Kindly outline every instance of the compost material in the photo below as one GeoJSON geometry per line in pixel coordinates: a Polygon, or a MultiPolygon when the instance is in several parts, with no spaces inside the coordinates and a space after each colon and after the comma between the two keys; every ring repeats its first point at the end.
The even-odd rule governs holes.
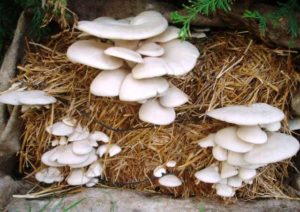
{"type": "MultiPolygon", "coordinates": [[[[293,68],[290,52],[279,49],[270,49],[256,42],[246,33],[235,33],[229,32],[215,33],[205,40],[193,40],[194,44],[200,49],[201,55],[195,69],[187,75],[179,78],[169,78],[170,82],[190,96],[189,102],[180,108],[176,108],[177,118],[173,124],[166,126],[157,126],[146,124],[138,119],[139,104],[122,102],[115,98],[95,97],[89,93],[89,86],[100,70],[68,61],[65,53],[69,45],[79,38],[76,32],[65,31],[54,36],[44,44],[28,42],[25,64],[19,67],[20,75],[14,80],[19,81],[29,88],[43,90],[59,99],[51,108],[30,109],[25,112],[22,117],[25,123],[25,129],[20,155],[19,170],[26,175],[25,179],[37,185],[32,192],[37,192],[35,196],[43,196],[57,192],[61,192],[65,189],[70,192],[67,185],[63,183],[50,186],[38,185],[34,178],[34,174],[43,168],[41,161],[41,155],[51,147],[51,141],[55,138],[46,132],[45,128],[54,122],[60,120],[66,116],[74,117],[91,130],[101,130],[110,136],[112,142],[117,144],[123,149],[120,154],[111,158],[104,158],[102,162],[105,167],[105,173],[99,186],[120,187],[159,193],[170,194],[176,197],[188,197],[195,196],[199,197],[218,198],[211,185],[205,183],[197,182],[193,173],[215,162],[210,149],[201,148],[196,144],[198,140],[226,126],[228,124],[204,116],[208,110],[229,105],[263,102],[270,104],[284,111],[287,117],[291,116],[289,106],[292,95],[295,91],[299,76],[293,68]],[[165,188],[159,185],[153,174],[154,168],[171,160],[175,160],[177,164],[176,168],[170,168],[169,172],[175,174],[183,181],[183,185],[177,188],[165,188]]],[[[284,181],[288,176],[288,168],[292,165],[289,160],[258,169],[260,173],[255,179],[252,185],[248,185],[238,190],[236,197],[240,199],[247,200],[264,197],[289,198],[294,198],[285,188],[284,181]]],[[[286,119],[282,126],[286,130],[286,119]]],[[[64,173],[68,174],[69,170],[65,168],[64,173]]]]}

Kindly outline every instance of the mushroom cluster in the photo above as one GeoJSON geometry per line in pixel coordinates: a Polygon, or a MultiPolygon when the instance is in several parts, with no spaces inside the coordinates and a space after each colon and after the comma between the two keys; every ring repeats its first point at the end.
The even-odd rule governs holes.
{"type": "Polygon", "coordinates": [[[64,178],[59,167],[70,167],[70,172],[66,179],[67,183],[70,185],[85,185],[89,187],[94,186],[98,181],[98,177],[101,177],[103,170],[103,166],[99,159],[107,153],[110,158],[121,152],[121,148],[116,144],[111,144],[108,136],[104,133],[100,131],[95,131],[90,133],[88,129],[81,126],[75,119],[69,118],[65,118],[61,121],[57,122],[46,128],[46,131],[51,134],[60,138],[52,141],[51,143],[54,148],[44,153],[41,159],[42,163],[49,167],[41,170],[42,171],[37,172],[35,176],[38,181],[46,183],[60,182],[64,180],[64,178]],[[105,143],[99,146],[98,142],[102,142],[105,143]]]}
{"type": "Polygon", "coordinates": [[[176,161],[170,160],[172,161],[168,161],[166,164],[158,166],[153,170],[153,175],[158,178],[159,178],[158,181],[160,185],[167,187],[177,187],[181,185],[182,185],[182,181],[176,176],[173,174],[171,174],[167,173],[167,168],[174,168],[176,165],[176,161]]]}
{"type": "Polygon", "coordinates": [[[207,183],[211,183],[215,184],[217,195],[224,197],[231,197],[235,194],[235,190],[243,186],[243,184],[251,184],[257,173],[257,169],[266,165],[290,158],[298,152],[299,148],[299,143],[297,139],[290,135],[278,132],[280,129],[280,121],[284,119],[284,113],[279,109],[264,103],[258,103],[247,106],[230,106],[213,110],[206,114],[213,118],[237,125],[224,128],[213,134],[209,135],[198,142],[199,146],[203,148],[212,147],[212,152],[215,159],[219,162],[212,165],[195,173],[195,177],[200,181],[207,183]]]}
{"type": "Polygon", "coordinates": [[[198,49],[189,42],[178,40],[179,29],[172,26],[168,26],[167,20],[159,13],[155,11],[145,11],[136,16],[118,20],[107,17],[101,17],[91,21],[79,21],[77,28],[84,32],[84,36],[85,40],[78,40],[69,47],[67,51],[67,56],[72,62],[87,65],[102,70],[92,82],[90,86],[90,91],[94,96],[109,97],[118,97],[123,101],[142,103],[139,112],[139,118],[143,121],[159,125],[167,125],[171,123],[175,120],[176,116],[174,108],[183,105],[188,101],[188,97],[185,93],[175,86],[170,84],[163,76],[181,76],[186,74],[192,70],[196,64],[199,53],[198,49]]]}

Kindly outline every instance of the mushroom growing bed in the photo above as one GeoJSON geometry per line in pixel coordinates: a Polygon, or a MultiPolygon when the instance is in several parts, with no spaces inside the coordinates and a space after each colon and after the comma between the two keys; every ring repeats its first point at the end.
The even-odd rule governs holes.
{"type": "MultiPolygon", "coordinates": [[[[291,94],[295,89],[297,74],[287,66],[287,58],[276,54],[265,47],[252,41],[249,35],[230,33],[217,33],[204,40],[194,40],[193,44],[177,40],[175,26],[157,30],[158,34],[170,31],[171,37],[166,36],[148,35],[141,37],[130,37],[133,41],[119,40],[120,32],[112,35],[101,35],[93,25],[103,20],[105,24],[116,23],[112,18],[79,23],[79,28],[86,32],[62,32],[44,45],[48,48],[30,47],[25,58],[25,63],[20,69],[18,80],[30,90],[40,89],[57,99],[49,108],[29,108],[22,115],[26,127],[20,157],[20,171],[29,176],[28,180],[35,184],[41,181],[41,188],[53,189],[64,188],[68,185],[97,186],[105,185],[131,188],[147,191],[154,191],[179,197],[226,197],[244,199],[252,199],[260,197],[286,197],[293,194],[284,193],[282,176],[288,177],[289,160],[297,151],[299,147],[295,144],[293,150],[279,160],[265,161],[263,166],[252,169],[252,173],[246,173],[244,169],[235,170],[224,178],[231,178],[225,183],[221,183],[217,170],[232,170],[228,161],[229,151],[239,151],[240,149],[225,150],[225,141],[212,150],[209,143],[219,143],[212,135],[226,129],[232,129],[234,135],[244,139],[244,144],[238,147],[248,149],[242,152],[249,155],[254,145],[262,145],[260,140],[255,138],[256,144],[249,144],[246,137],[241,136],[244,127],[238,128],[223,121],[241,125],[260,125],[259,129],[246,129],[259,131],[264,136],[265,124],[281,121],[282,126],[273,131],[287,132],[286,118],[291,115],[288,104],[291,94]],[[207,111],[229,105],[249,105],[260,102],[267,103],[282,112],[280,118],[264,123],[233,123],[222,117],[219,121],[207,111]],[[223,73],[230,64],[226,58],[233,58],[248,48],[245,58],[239,65],[223,73]],[[209,182],[198,178],[197,172],[210,166],[210,170],[204,177],[209,176],[209,182]],[[104,139],[91,139],[94,135],[101,132],[108,137],[104,139]],[[61,149],[51,156],[51,162],[45,159],[45,153],[61,149]],[[250,183],[243,183],[239,178],[246,175],[250,183]],[[203,146],[199,146],[198,141],[205,138],[207,143],[203,146]],[[85,137],[77,140],[72,137],[78,134],[85,137]],[[187,53],[183,53],[186,46],[192,47],[187,53]],[[91,155],[97,158],[86,163],[91,155]],[[91,24],[94,31],[85,28],[91,24]],[[259,70],[255,63],[263,64],[259,70]],[[106,36],[104,41],[96,36],[106,36]],[[172,44],[178,50],[170,50],[172,44]],[[77,156],[73,162],[69,156],[77,156]],[[215,188],[209,183],[218,183],[215,188]],[[56,167],[52,167],[53,162],[57,163],[56,167]],[[54,183],[49,186],[45,183],[54,183]],[[188,60],[193,63],[186,64],[188,60]]],[[[251,114],[245,119],[246,112],[238,121],[254,118],[258,114],[251,114]]],[[[120,20],[121,25],[128,25],[129,19],[120,20]]],[[[269,116],[268,112],[264,112],[262,116],[269,116]]],[[[268,135],[270,141],[272,136],[268,135]]]]}

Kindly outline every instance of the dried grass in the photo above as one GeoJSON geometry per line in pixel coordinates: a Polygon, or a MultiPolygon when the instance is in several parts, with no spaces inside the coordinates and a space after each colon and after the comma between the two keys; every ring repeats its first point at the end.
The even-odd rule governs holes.
{"type": "MultiPolygon", "coordinates": [[[[45,90],[60,100],[49,109],[31,109],[24,113],[22,117],[25,122],[25,130],[20,157],[20,163],[19,170],[27,175],[28,180],[32,179],[35,172],[41,169],[42,165],[40,161],[41,154],[50,148],[51,136],[45,132],[45,127],[67,115],[74,117],[91,130],[102,130],[110,136],[113,143],[119,144],[122,148],[122,153],[112,158],[104,158],[105,170],[105,177],[101,185],[131,188],[139,190],[169,194],[179,197],[192,197],[190,196],[217,198],[212,186],[204,183],[195,184],[194,171],[201,169],[214,162],[210,149],[202,149],[198,147],[195,141],[225,126],[222,122],[205,118],[205,112],[213,108],[236,104],[248,104],[256,102],[266,102],[283,110],[289,116],[289,102],[292,94],[295,90],[299,76],[293,69],[290,58],[289,53],[282,50],[272,50],[251,40],[247,34],[229,33],[218,33],[208,38],[205,42],[194,41],[201,51],[201,56],[194,71],[186,76],[179,78],[169,78],[171,82],[185,91],[190,97],[190,102],[177,110],[177,119],[172,125],[159,127],[146,124],[138,120],[138,104],[121,102],[116,98],[102,98],[89,95],[89,86],[92,80],[100,71],[83,65],[70,63],[65,56],[66,48],[77,39],[77,33],[63,32],[53,37],[46,45],[29,43],[25,66],[19,67],[20,73],[17,80],[22,81],[30,88],[45,90]],[[153,168],[170,160],[177,160],[178,167],[169,170],[182,179],[184,183],[181,187],[174,189],[169,189],[158,186],[157,182],[152,176],[153,168]]],[[[289,194],[283,192],[284,180],[288,175],[289,160],[262,168],[260,175],[255,179],[253,184],[244,187],[237,192],[237,197],[246,200],[262,197],[282,197],[289,198],[289,194]]],[[[38,186],[36,191],[65,188],[64,183],[45,188],[38,186]]],[[[66,175],[69,169],[65,169],[66,175]]]]}

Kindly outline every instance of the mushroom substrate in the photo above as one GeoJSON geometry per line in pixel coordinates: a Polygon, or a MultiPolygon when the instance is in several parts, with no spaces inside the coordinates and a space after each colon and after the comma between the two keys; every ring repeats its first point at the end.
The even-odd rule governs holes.
{"type": "MultiPolygon", "coordinates": [[[[104,157],[102,162],[105,168],[102,174],[101,183],[110,186],[133,188],[139,190],[157,191],[159,186],[159,192],[184,197],[194,196],[212,198],[217,198],[216,191],[209,184],[200,182],[195,185],[194,173],[216,162],[212,155],[211,148],[199,148],[196,141],[229,126],[225,122],[202,118],[207,111],[227,105],[238,105],[265,102],[283,110],[286,116],[290,116],[288,103],[292,94],[295,90],[297,81],[299,77],[289,64],[288,57],[277,55],[274,51],[254,42],[250,42],[251,38],[246,34],[218,33],[210,37],[203,43],[194,40],[195,45],[201,49],[201,56],[194,70],[183,77],[167,77],[170,83],[186,93],[189,97],[189,102],[185,105],[176,109],[177,118],[171,126],[154,127],[140,121],[138,115],[140,105],[135,102],[125,102],[111,97],[98,97],[89,94],[89,87],[94,78],[100,73],[98,69],[79,64],[71,63],[65,56],[68,47],[77,40],[78,33],[63,32],[44,44],[47,48],[43,48],[30,44],[25,60],[25,66],[19,67],[20,73],[18,80],[24,82],[29,89],[42,89],[59,100],[48,110],[42,109],[30,109],[22,115],[26,125],[20,156],[20,171],[28,175],[27,179],[32,181],[32,176],[45,167],[39,160],[43,153],[51,149],[51,141],[55,139],[44,129],[51,123],[62,121],[61,118],[66,116],[73,117],[92,132],[98,130],[105,132],[114,142],[122,148],[122,152],[112,158],[104,157]],[[160,185],[156,178],[151,178],[154,168],[174,159],[178,164],[173,168],[168,169],[168,173],[176,176],[184,183],[178,187],[170,189],[160,185]],[[227,58],[236,58],[247,49],[249,43],[251,43],[242,61],[216,79],[219,74],[219,70],[224,70],[236,61],[227,58]],[[261,64],[259,69],[255,64],[261,64]]],[[[259,176],[255,178],[251,184],[247,184],[236,191],[236,197],[243,199],[251,199],[261,197],[291,197],[292,193],[286,193],[283,189],[284,185],[281,179],[288,176],[289,161],[284,161],[261,167],[259,176]]],[[[236,161],[240,153],[233,154],[230,150],[227,156],[229,161],[236,161]]],[[[62,182],[58,185],[52,185],[46,189],[63,189],[66,183],[62,182]]],[[[227,180],[228,185],[239,184],[233,177],[227,180]]],[[[60,170],[64,176],[68,176],[69,170],[64,168],[60,170]]],[[[286,123],[282,122],[282,129],[286,129],[286,123]]]]}

